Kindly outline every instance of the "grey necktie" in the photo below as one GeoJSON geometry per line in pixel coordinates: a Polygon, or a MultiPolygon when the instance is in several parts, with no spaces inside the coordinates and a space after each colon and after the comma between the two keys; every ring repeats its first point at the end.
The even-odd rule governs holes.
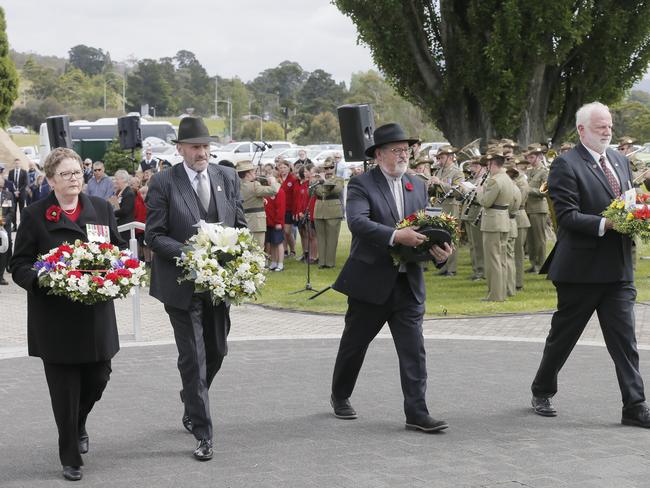
{"type": "Polygon", "coordinates": [[[209,204],[210,194],[207,177],[206,177],[205,173],[198,173],[196,177],[197,179],[197,194],[200,201],[206,211],[208,210],[209,204]]]}
{"type": "Polygon", "coordinates": [[[404,218],[403,200],[402,196],[401,185],[401,178],[399,179],[392,179],[393,187],[393,192],[396,203],[397,210],[400,220],[404,218]]]}

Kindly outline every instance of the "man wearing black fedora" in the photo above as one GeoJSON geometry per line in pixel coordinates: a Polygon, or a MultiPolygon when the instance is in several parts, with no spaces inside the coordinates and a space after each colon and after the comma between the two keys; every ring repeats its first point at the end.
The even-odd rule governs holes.
{"type": "Polygon", "coordinates": [[[232,227],[246,227],[246,222],[242,206],[237,175],[233,169],[209,163],[211,135],[201,118],[187,117],[181,120],[176,145],[184,161],[168,170],[154,174],[150,180],[146,201],[147,211],[145,238],[153,253],[150,294],[163,302],[173,328],[178,352],[178,366],[182,382],[181,399],[184,403],[183,426],[197,438],[198,445],[193,454],[198,461],[212,459],[212,425],[209,403],[209,388],[227,353],[227,337],[230,327],[229,308],[224,303],[214,307],[208,293],[195,293],[192,282],[177,283],[182,271],[175,262],[185,243],[198,229],[193,226],[201,219],[207,222],[219,222],[232,227]]]}
{"type": "MultiPolygon", "coordinates": [[[[357,415],[349,400],[353,390],[369,344],[388,321],[398,355],[407,429],[434,432],[447,428],[447,422],[430,417],[426,403],[426,357],[422,327],[425,304],[425,285],[421,263],[412,263],[394,266],[389,250],[393,245],[416,246],[424,242],[427,238],[412,227],[395,230],[395,224],[405,217],[426,207],[428,200],[425,183],[419,178],[406,174],[411,147],[417,140],[409,138],[398,124],[391,123],[377,128],[374,133],[374,144],[366,149],[366,156],[375,159],[377,166],[369,172],[351,179],[348,186],[346,207],[347,223],[352,235],[350,255],[332,288],[348,296],[348,308],[333,374],[331,403],[335,416],[342,419],[355,419],[357,415]]],[[[433,246],[430,253],[437,266],[443,266],[453,249],[446,243],[444,248],[433,246]]]]}

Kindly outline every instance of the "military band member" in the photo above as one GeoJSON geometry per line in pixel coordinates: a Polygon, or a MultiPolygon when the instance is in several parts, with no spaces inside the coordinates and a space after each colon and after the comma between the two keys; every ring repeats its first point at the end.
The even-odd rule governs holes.
{"type": "Polygon", "coordinates": [[[335,165],[333,159],[328,157],[323,165],[324,177],[320,178],[321,183],[315,187],[314,192],[316,199],[314,210],[314,223],[316,231],[319,254],[319,268],[335,268],[336,253],[343,211],[340,196],[344,187],[344,179],[335,175],[335,165]]]}
{"type": "MultiPolygon", "coordinates": [[[[457,165],[455,155],[458,150],[452,146],[446,145],[439,148],[436,157],[438,164],[438,168],[430,180],[430,194],[432,191],[443,212],[458,218],[460,217],[460,200],[458,200],[458,192],[453,191],[453,188],[458,186],[464,179],[463,173],[457,165]]],[[[438,274],[442,276],[454,276],[457,271],[457,249],[452,254],[445,265],[438,274]]]]}
{"type": "Polygon", "coordinates": [[[517,291],[523,289],[524,281],[524,261],[525,255],[524,248],[530,223],[525,207],[528,197],[529,188],[525,172],[519,169],[519,162],[524,159],[521,155],[512,157],[506,170],[508,175],[512,178],[519,190],[521,195],[521,202],[516,214],[517,230],[517,236],[514,244],[515,248],[515,287],[517,291]]]}
{"type": "Polygon", "coordinates": [[[564,154],[566,153],[575,147],[575,144],[570,142],[565,142],[561,144],[560,149],[560,154],[564,154]]]}
{"type": "Polygon", "coordinates": [[[517,217],[522,200],[522,196],[521,191],[515,181],[515,177],[519,175],[519,173],[514,166],[511,161],[506,161],[504,166],[513,186],[513,198],[508,210],[510,222],[510,231],[508,236],[506,258],[506,292],[507,296],[514,296],[516,292],[516,241],[518,237],[518,232],[517,217]]]}
{"type": "Polygon", "coordinates": [[[484,301],[504,301],[506,297],[506,266],[505,259],[507,242],[510,230],[510,221],[508,210],[513,198],[513,185],[504,168],[505,159],[502,152],[495,151],[484,156],[490,176],[486,180],[485,184],[479,188],[477,195],[478,201],[482,206],[481,227],[485,260],[485,271],[488,288],[488,294],[484,301]]]}
{"type": "Polygon", "coordinates": [[[240,179],[240,191],[243,202],[244,215],[251,233],[262,250],[264,246],[266,227],[266,215],[264,207],[264,197],[276,195],[280,186],[273,176],[257,179],[255,166],[248,159],[237,163],[236,170],[240,179]]]}
{"type": "Polygon", "coordinates": [[[478,218],[481,207],[476,197],[476,192],[480,186],[484,183],[488,175],[486,162],[479,157],[476,157],[469,161],[471,174],[472,174],[471,181],[477,188],[473,194],[466,198],[461,209],[461,220],[465,227],[465,231],[468,240],[472,270],[471,281],[478,281],[485,278],[484,268],[484,257],[482,237],[480,226],[480,222],[478,218]]]}
{"type": "Polygon", "coordinates": [[[634,145],[637,141],[631,137],[625,136],[619,139],[617,148],[620,153],[627,157],[630,163],[631,172],[634,180],[635,179],[640,176],[646,169],[643,161],[639,160],[634,153],[636,152],[634,145]]]}
{"type": "Polygon", "coordinates": [[[503,153],[506,158],[507,158],[514,154],[514,153],[518,147],[517,143],[510,139],[501,139],[500,144],[503,153]]]}
{"type": "Polygon", "coordinates": [[[543,156],[542,149],[537,145],[531,145],[525,156],[530,165],[530,168],[527,173],[529,189],[528,197],[526,205],[526,212],[530,221],[530,227],[527,238],[527,246],[531,267],[525,271],[531,273],[537,273],[546,259],[546,223],[549,211],[548,203],[545,192],[540,191],[542,185],[546,183],[548,175],[548,171],[543,164],[543,156]]]}

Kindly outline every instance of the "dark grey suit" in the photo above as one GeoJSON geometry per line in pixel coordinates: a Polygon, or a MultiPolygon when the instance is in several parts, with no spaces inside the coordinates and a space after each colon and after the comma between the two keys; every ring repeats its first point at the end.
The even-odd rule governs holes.
{"type": "MultiPolygon", "coordinates": [[[[334,285],[334,289],[348,296],[348,308],[345,320],[345,327],[340,344],[333,375],[332,393],[336,399],[347,399],[352,393],[369,344],[387,321],[398,353],[402,388],[404,395],[404,407],[407,419],[419,418],[428,414],[426,403],[426,356],[422,331],[422,321],[424,312],[425,288],[422,267],[418,264],[407,264],[405,272],[399,272],[399,268],[393,264],[390,254],[389,240],[399,219],[397,208],[387,181],[378,167],[369,172],[351,179],[348,187],[346,207],[347,222],[352,235],[350,255],[334,285]]],[[[428,201],[426,188],[421,180],[405,174],[402,178],[404,202],[404,217],[425,208],[428,201]],[[412,190],[406,190],[407,182],[412,190]]]]}
{"type": "MultiPolygon", "coordinates": [[[[548,179],[548,185],[558,222],[557,242],[542,269],[553,282],[557,290],[558,308],[553,316],[540,367],[532,385],[534,396],[551,397],[557,392],[557,376],[594,312],[598,315],[606,345],[615,365],[624,408],[632,407],[645,401],[643,382],[639,372],[639,359],[636,345],[634,311],[636,292],[632,268],[631,239],[612,230],[599,237],[600,213],[616,198],[601,168],[582,144],[553,161],[548,179]]],[[[608,148],[606,154],[618,177],[622,193],[632,187],[628,158],[608,148]]]]}
{"type": "Polygon", "coordinates": [[[212,429],[208,393],[209,387],[227,352],[227,336],[230,324],[228,307],[223,304],[214,307],[206,293],[194,293],[194,285],[190,282],[177,283],[182,271],[175,262],[185,243],[198,230],[194,225],[202,218],[209,222],[220,222],[227,226],[238,227],[246,226],[239,190],[238,177],[233,169],[210,164],[208,170],[211,192],[211,207],[204,210],[199,202],[182,163],[168,170],[156,173],[150,180],[146,201],[147,213],[145,240],[154,252],[152,266],[150,294],[163,302],[172,324],[179,353],[178,365],[183,385],[182,397],[185,403],[185,413],[191,417],[194,425],[193,433],[197,439],[212,439],[212,429]]]}

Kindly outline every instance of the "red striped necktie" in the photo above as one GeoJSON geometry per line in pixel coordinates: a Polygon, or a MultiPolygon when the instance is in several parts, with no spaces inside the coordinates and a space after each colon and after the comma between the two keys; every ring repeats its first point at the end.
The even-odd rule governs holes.
{"type": "Polygon", "coordinates": [[[606,164],[605,156],[601,156],[599,160],[601,166],[611,189],[612,189],[616,197],[620,196],[621,192],[620,186],[617,179],[611,171],[606,164]]]}

